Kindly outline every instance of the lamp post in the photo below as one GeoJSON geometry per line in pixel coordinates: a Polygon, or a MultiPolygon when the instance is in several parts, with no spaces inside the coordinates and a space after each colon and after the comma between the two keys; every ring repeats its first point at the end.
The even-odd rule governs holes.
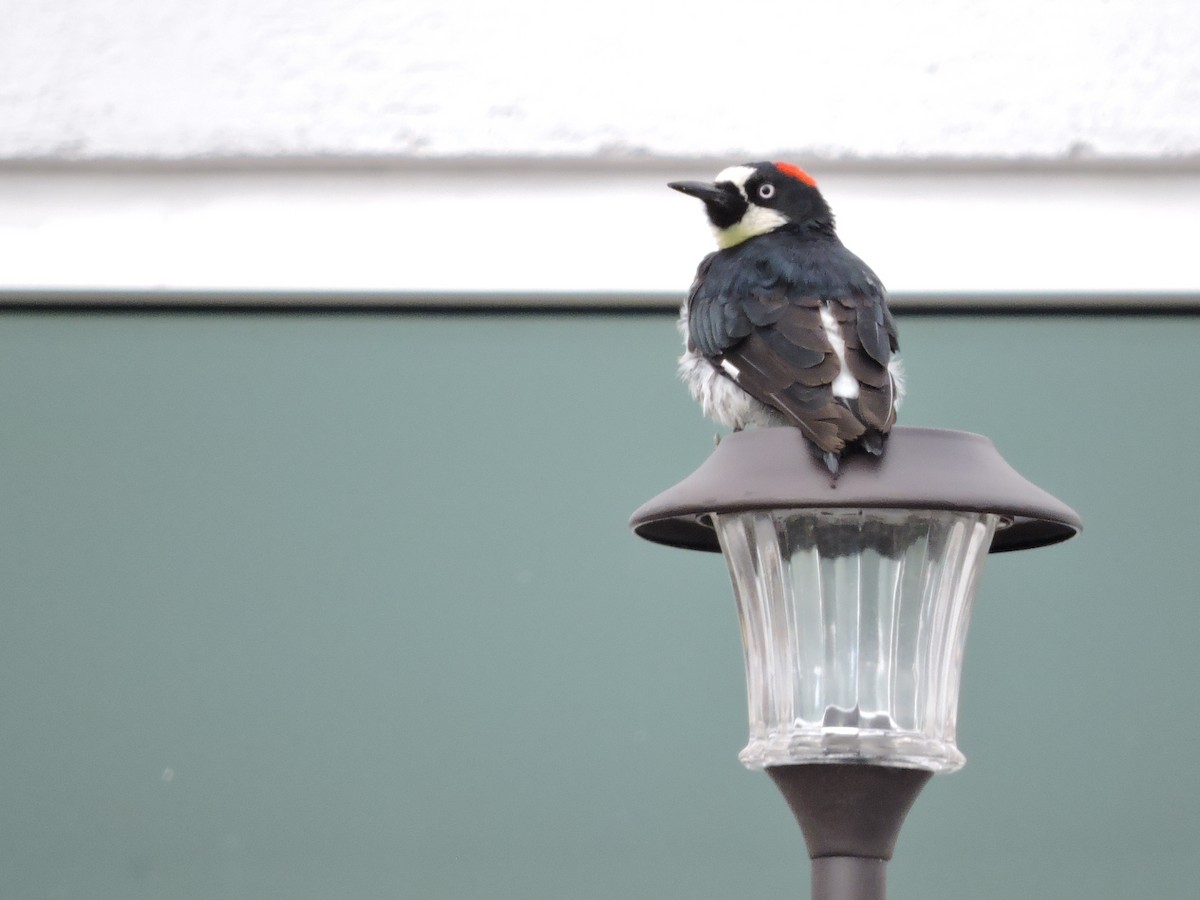
{"type": "Polygon", "coordinates": [[[955,742],[962,656],[972,601],[987,553],[1035,548],[1068,539],[1082,527],[1076,512],[1016,474],[985,437],[963,432],[914,428],[895,428],[882,459],[858,455],[845,460],[836,485],[811,454],[798,430],[781,426],[728,435],[695,473],[636,510],[630,523],[639,537],[680,548],[723,552],[729,568],[742,630],[750,724],[749,742],[738,758],[749,768],[765,770],[783,794],[802,829],[810,857],[814,900],[882,900],[886,893],[885,871],[904,817],[931,774],[959,769],[965,761],[955,742]]]}

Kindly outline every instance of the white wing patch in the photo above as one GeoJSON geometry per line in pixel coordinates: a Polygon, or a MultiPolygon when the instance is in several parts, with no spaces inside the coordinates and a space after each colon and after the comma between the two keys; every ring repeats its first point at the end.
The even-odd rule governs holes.
{"type": "Polygon", "coordinates": [[[849,371],[846,360],[846,347],[839,323],[834,317],[827,303],[822,302],[820,310],[820,315],[823,328],[839,362],[839,372],[832,384],[832,391],[835,397],[842,399],[854,399],[858,397],[860,391],[858,382],[849,371]]]}

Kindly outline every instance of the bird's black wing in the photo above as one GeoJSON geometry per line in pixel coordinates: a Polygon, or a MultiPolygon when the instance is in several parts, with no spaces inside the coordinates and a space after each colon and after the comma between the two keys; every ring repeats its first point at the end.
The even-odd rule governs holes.
{"type": "Polygon", "coordinates": [[[787,235],[750,240],[737,247],[711,255],[702,262],[688,299],[690,344],[752,396],[779,411],[824,452],[840,453],[848,442],[862,439],[869,449],[882,448],[882,435],[891,429],[895,416],[888,362],[896,344],[896,330],[877,279],[862,262],[838,243],[815,248],[809,243],[798,249],[787,235]],[[845,339],[847,367],[860,384],[859,397],[849,402],[834,397],[832,385],[841,367],[821,321],[821,303],[827,303],[845,339]]]}
{"type": "Polygon", "coordinates": [[[820,320],[821,299],[816,293],[805,293],[798,284],[750,258],[731,258],[715,253],[703,261],[689,297],[689,338],[692,348],[708,358],[747,393],[781,413],[824,452],[840,453],[847,442],[859,438],[865,429],[852,412],[834,397],[831,386],[839,371],[838,361],[820,320]]]}
{"type": "Polygon", "coordinates": [[[720,355],[724,350],[748,336],[753,327],[734,292],[739,289],[738,281],[720,252],[708,254],[701,262],[688,297],[688,333],[689,348],[711,359],[720,355]]]}
{"type": "MultiPolygon", "coordinates": [[[[847,366],[859,383],[860,395],[857,401],[856,415],[868,426],[868,438],[862,442],[873,453],[882,453],[882,440],[895,423],[897,398],[890,365],[892,354],[899,350],[896,326],[886,301],[886,294],[879,278],[857,257],[842,247],[841,256],[862,275],[856,281],[856,293],[852,299],[854,329],[847,327],[851,317],[844,312],[839,318],[847,345],[847,366]]],[[[843,299],[837,306],[845,311],[847,304],[843,299]]]]}
{"type": "MultiPolygon", "coordinates": [[[[868,431],[882,435],[888,433],[894,424],[896,415],[896,399],[889,364],[892,353],[897,347],[895,326],[881,293],[860,293],[830,300],[829,307],[838,323],[845,342],[846,366],[858,383],[859,397],[846,402],[868,431]]],[[[876,441],[868,445],[869,449],[881,449],[881,443],[876,441]]]]}

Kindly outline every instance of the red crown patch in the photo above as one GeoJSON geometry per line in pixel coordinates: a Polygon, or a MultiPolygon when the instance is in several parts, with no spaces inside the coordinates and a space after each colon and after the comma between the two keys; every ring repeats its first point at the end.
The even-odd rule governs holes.
{"type": "Polygon", "coordinates": [[[786,175],[812,187],[816,188],[816,182],[809,174],[799,167],[789,163],[777,162],[773,164],[779,171],[786,175]]]}

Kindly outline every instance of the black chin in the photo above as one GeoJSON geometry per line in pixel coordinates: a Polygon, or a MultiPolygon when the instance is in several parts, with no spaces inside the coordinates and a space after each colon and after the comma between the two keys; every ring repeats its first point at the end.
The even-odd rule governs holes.
{"type": "Polygon", "coordinates": [[[732,183],[726,182],[715,184],[700,182],[671,182],[668,186],[682,193],[698,198],[704,202],[710,222],[718,229],[726,229],[739,222],[747,210],[748,204],[740,192],[732,183]]]}

